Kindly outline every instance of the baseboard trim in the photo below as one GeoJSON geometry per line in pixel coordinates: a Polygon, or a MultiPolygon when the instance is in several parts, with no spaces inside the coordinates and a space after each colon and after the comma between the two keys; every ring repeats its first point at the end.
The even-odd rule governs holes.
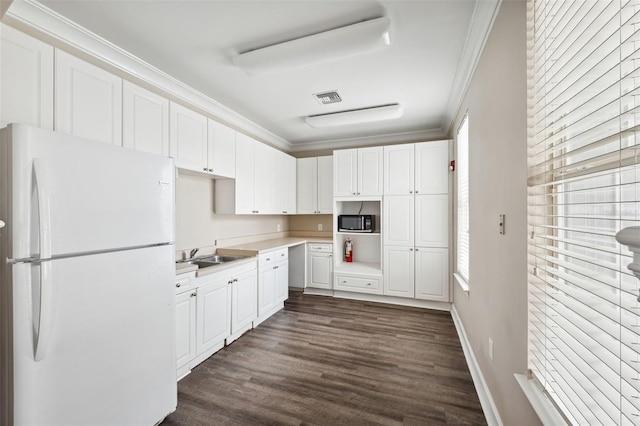
{"type": "Polygon", "coordinates": [[[460,318],[453,304],[450,311],[453,321],[460,340],[467,363],[487,422],[488,426],[503,426],[498,411],[487,384],[483,376],[476,358],[460,318]]]}

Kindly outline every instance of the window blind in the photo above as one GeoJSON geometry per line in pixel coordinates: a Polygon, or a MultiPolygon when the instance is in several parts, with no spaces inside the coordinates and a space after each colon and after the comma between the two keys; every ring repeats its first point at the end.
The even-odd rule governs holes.
{"type": "Polygon", "coordinates": [[[617,231],[640,224],[640,63],[640,0],[528,0],[528,109],[529,295],[529,334],[528,355],[530,372],[569,422],[578,425],[640,424],[640,304],[637,300],[640,283],[626,267],[632,260],[631,253],[614,239],[617,231]]]}
{"type": "Polygon", "coordinates": [[[468,129],[468,115],[465,115],[458,131],[456,139],[457,163],[457,263],[457,272],[468,284],[469,280],[469,181],[468,177],[469,173],[469,166],[468,144],[469,140],[468,129]]]}

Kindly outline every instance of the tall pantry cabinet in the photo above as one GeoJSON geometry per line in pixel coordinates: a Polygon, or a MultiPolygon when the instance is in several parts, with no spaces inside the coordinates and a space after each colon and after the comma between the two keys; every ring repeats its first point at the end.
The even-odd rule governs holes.
{"type": "Polygon", "coordinates": [[[383,295],[405,297],[445,302],[449,302],[449,193],[449,141],[438,141],[384,147],[383,248],[383,262],[384,276],[383,295]]]}

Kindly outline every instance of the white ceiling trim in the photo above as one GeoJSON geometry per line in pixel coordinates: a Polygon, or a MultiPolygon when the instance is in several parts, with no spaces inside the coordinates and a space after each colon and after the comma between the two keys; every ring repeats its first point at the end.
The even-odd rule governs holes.
{"type": "Polygon", "coordinates": [[[502,0],[478,0],[473,13],[460,62],[459,63],[441,125],[441,130],[447,135],[450,131],[470,83],[474,72],[491,29],[499,10],[502,0]]]}
{"type": "Polygon", "coordinates": [[[31,0],[14,1],[5,16],[21,24],[35,29],[49,37],[124,72],[153,86],[173,97],[208,113],[212,116],[251,135],[268,143],[288,151],[292,150],[292,144],[211,98],[201,93],[133,55],[62,16],[38,2],[31,0]]]}
{"type": "Polygon", "coordinates": [[[439,129],[433,129],[433,130],[387,134],[358,138],[336,139],[325,141],[310,142],[306,143],[302,142],[293,145],[290,152],[301,152],[315,150],[338,149],[352,148],[364,146],[372,146],[388,144],[416,142],[444,139],[446,135],[439,129]]]}

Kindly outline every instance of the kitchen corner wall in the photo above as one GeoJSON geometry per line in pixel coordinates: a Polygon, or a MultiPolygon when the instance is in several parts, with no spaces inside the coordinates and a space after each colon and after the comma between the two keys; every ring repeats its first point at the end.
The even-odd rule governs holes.
{"type": "Polygon", "coordinates": [[[466,294],[454,280],[454,306],[462,322],[471,347],[503,423],[507,425],[539,425],[540,421],[514,378],[514,373],[526,374],[527,370],[527,154],[526,5],[524,0],[503,1],[454,124],[452,139],[465,113],[469,113],[470,289],[466,294]],[[506,214],[506,235],[500,235],[498,225],[500,214],[506,214]],[[493,361],[489,356],[489,338],[493,341],[493,361]]]}
{"type": "Polygon", "coordinates": [[[214,181],[204,177],[190,175],[179,172],[176,182],[176,251],[189,250],[196,247],[207,247],[214,246],[216,240],[227,239],[249,236],[259,236],[263,234],[277,233],[277,224],[281,224],[281,231],[288,231],[288,217],[281,215],[218,215],[214,213],[214,181]]]}

